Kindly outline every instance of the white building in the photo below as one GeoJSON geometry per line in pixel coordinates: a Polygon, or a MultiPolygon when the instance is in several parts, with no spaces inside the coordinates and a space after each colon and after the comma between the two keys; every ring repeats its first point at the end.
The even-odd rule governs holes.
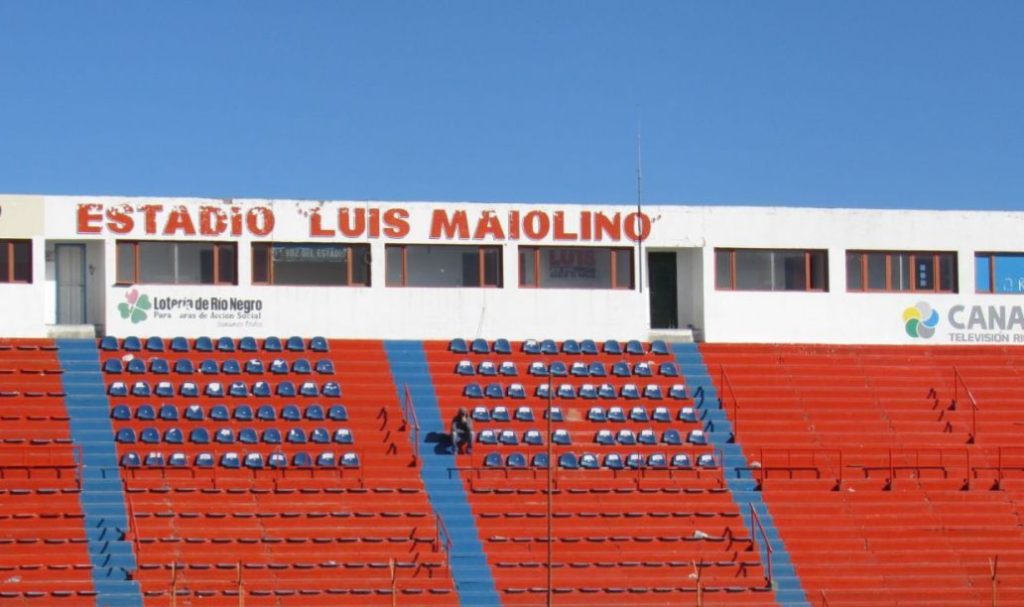
{"type": "Polygon", "coordinates": [[[690,338],[727,342],[883,343],[1024,343],[1024,213],[696,206],[612,206],[32,196],[0,196],[0,335],[8,337],[90,334],[95,330],[116,335],[292,335],[387,339],[510,338],[690,338]]]}

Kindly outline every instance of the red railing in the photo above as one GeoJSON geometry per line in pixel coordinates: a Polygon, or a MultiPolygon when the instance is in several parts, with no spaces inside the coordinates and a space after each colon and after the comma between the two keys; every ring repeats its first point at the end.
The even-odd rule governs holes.
{"type": "Polygon", "coordinates": [[[732,405],[732,418],[731,420],[734,440],[738,435],[738,400],[731,382],[725,369],[724,365],[720,365],[720,379],[719,386],[721,390],[719,397],[719,407],[726,410],[726,397],[728,397],[732,405]]]}
{"type": "Polygon", "coordinates": [[[953,390],[954,394],[951,408],[956,409],[960,399],[961,388],[968,399],[971,407],[971,431],[967,442],[974,445],[977,435],[977,417],[978,407],[977,402],[972,392],[966,383],[956,366],[953,366],[953,390]]]}
{"type": "Polygon", "coordinates": [[[403,422],[403,430],[408,431],[413,450],[414,464],[420,462],[420,426],[411,394],[408,384],[403,384],[403,390],[402,397],[400,402],[403,422]]]}
{"type": "Polygon", "coordinates": [[[773,549],[769,541],[761,520],[754,507],[753,503],[749,503],[748,506],[751,517],[752,537],[755,541],[755,546],[757,545],[756,536],[759,531],[765,548],[766,560],[766,573],[767,587],[771,588],[773,580],[773,549]]]}

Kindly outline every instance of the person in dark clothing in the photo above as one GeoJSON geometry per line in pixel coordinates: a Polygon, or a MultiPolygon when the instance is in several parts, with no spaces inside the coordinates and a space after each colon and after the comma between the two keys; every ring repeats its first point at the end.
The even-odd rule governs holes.
{"type": "Polygon", "coordinates": [[[473,430],[472,419],[465,408],[460,408],[458,412],[452,420],[451,425],[451,436],[452,444],[458,454],[471,454],[473,442],[473,430]]]}

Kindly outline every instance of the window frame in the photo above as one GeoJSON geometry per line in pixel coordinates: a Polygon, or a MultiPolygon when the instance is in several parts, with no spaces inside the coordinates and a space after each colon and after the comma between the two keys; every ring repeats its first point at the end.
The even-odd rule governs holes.
{"type": "Polygon", "coordinates": [[[634,251],[633,247],[600,247],[596,246],[580,247],[572,247],[552,245],[528,245],[518,247],[517,255],[518,287],[524,289],[561,289],[584,290],[608,290],[631,291],[636,288],[636,277],[634,251]],[[610,268],[610,282],[607,286],[584,289],[576,287],[546,287],[541,285],[540,256],[542,251],[553,249],[606,250],[610,252],[609,264],[610,268]],[[628,254],[630,271],[628,285],[619,286],[618,281],[618,254],[628,254]],[[524,253],[532,257],[533,275],[533,280],[531,284],[524,280],[522,257],[524,253]]]}
{"type": "Polygon", "coordinates": [[[6,268],[0,268],[0,274],[4,279],[0,280],[0,284],[33,284],[34,261],[33,256],[32,239],[18,239],[0,239],[0,247],[6,248],[7,260],[6,268]],[[17,262],[15,254],[16,248],[18,244],[23,245],[27,245],[28,255],[28,278],[24,280],[16,279],[16,268],[17,262]]]}
{"type": "Polygon", "coordinates": [[[959,279],[958,254],[954,251],[915,251],[893,250],[864,250],[858,249],[845,251],[844,260],[848,268],[851,255],[859,255],[861,279],[859,288],[851,288],[848,273],[846,283],[846,291],[850,293],[920,293],[955,294],[959,292],[959,279]],[[885,288],[871,288],[868,270],[868,255],[885,255],[885,288]],[[894,256],[902,255],[908,258],[910,288],[905,290],[893,288],[892,277],[894,256]],[[934,288],[926,289],[917,287],[918,267],[918,257],[931,256],[934,288]],[[952,267],[952,285],[943,289],[941,266],[942,256],[949,256],[952,267]]]}
{"type": "Polygon", "coordinates": [[[390,288],[437,288],[441,289],[458,288],[472,288],[499,289],[503,288],[503,272],[504,264],[502,246],[496,245],[405,244],[385,244],[385,276],[387,276],[388,250],[397,250],[401,251],[401,261],[400,284],[388,284],[385,277],[385,287],[390,288]],[[476,248],[478,257],[478,276],[479,284],[475,285],[427,286],[409,286],[408,282],[409,272],[408,249],[412,247],[452,247],[462,249],[476,248]],[[485,278],[486,274],[485,261],[486,254],[490,251],[495,252],[498,261],[497,284],[486,284],[485,278]]]}
{"type": "Polygon", "coordinates": [[[143,285],[206,286],[238,286],[238,242],[226,242],[185,240],[154,240],[120,239],[115,241],[115,277],[114,285],[123,286],[138,284],[143,285]],[[175,246],[175,254],[177,254],[177,244],[210,244],[213,248],[213,259],[212,264],[214,281],[209,283],[147,282],[140,282],[140,255],[139,246],[144,243],[171,244],[175,246]],[[123,244],[130,245],[132,249],[132,282],[124,282],[118,274],[117,269],[120,258],[119,247],[123,244]],[[222,248],[232,248],[234,252],[234,281],[220,280],[220,257],[222,248]]]}
{"type": "Polygon", "coordinates": [[[306,243],[300,242],[262,241],[251,243],[250,252],[250,277],[252,286],[316,287],[337,287],[341,288],[354,287],[370,287],[372,283],[372,262],[367,264],[366,282],[355,283],[353,279],[355,259],[354,247],[366,247],[365,254],[371,256],[371,248],[369,243],[350,243],[346,242],[332,243],[306,243]],[[274,279],[274,267],[272,251],[274,245],[295,245],[300,246],[329,244],[349,248],[349,252],[346,267],[346,284],[279,284],[274,279]],[[265,250],[267,257],[267,279],[257,281],[256,276],[256,254],[258,248],[265,250]]]}
{"type": "Polygon", "coordinates": [[[793,249],[771,248],[721,247],[714,247],[714,261],[713,273],[716,291],[744,292],[785,293],[829,293],[830,276],[827,249],[793,249]],[[764,252],[772,253],[774,262],[774,253],[802,253],[804,257],[804,289],[765,289],[737,288],[736,253],[741,251],[764,252]],[[726,253],[729,257],[729,286],[718,285],[719,253],[726,253]],[[824,271],[822,288],[813,287],[812,258],[815,254],[820,254],[824,271]]]}
{"type": "Polygon", "coordinates": [[[974,255],[975,265],[975,293],[983,295],[1024,295],[1024,291],[1014,291],[1004,292],[996,291],[996,261],[998,257],[1018,257],[1024,259],[1024,252],[1000,251],[976,251],[974,255]],[[988,290],[978,290],[977,263],[979,259],[986,259],[988,264],[988,273],[987,280],[988,290]]]}

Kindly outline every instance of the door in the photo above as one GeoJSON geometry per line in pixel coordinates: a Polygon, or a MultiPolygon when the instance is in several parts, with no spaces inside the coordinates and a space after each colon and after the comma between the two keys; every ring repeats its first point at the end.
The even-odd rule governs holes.
{"type": "Polygon", "coordinates": [[[648,252],[648,271],[651,329],[673,329],[678,328],[678,311],[676,257],[676,252],[648,252]]]}
{"type": "Polygon", "coordinates": [[[76,325],[85,324],[86,320],[85,263],[85,246],[81,244],[56,244],[55,249],[57,293],[57,324],[64,325],[76,325]]]}

